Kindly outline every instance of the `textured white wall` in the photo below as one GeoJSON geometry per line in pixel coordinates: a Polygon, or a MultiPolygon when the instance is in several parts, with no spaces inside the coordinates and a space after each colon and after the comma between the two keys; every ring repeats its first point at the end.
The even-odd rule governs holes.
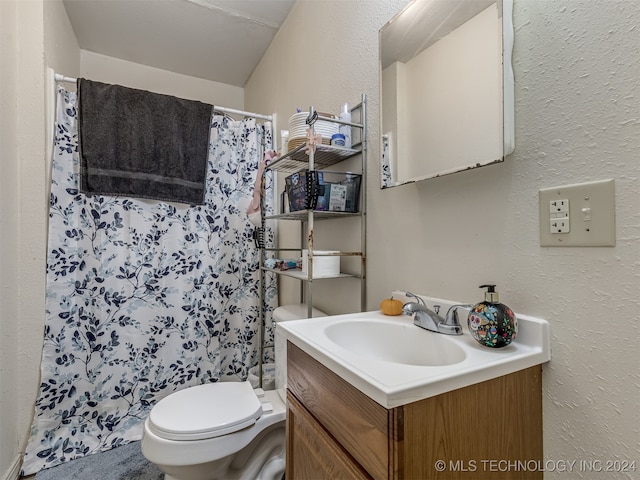
{"type": "Polygon", "coordinates": [[[19,238],[18,191],[19,179],[17,155],[18,151],[16,113],[17,115],[17,77],[16,73],[17,57],[17,47],[16,2],[0,2],[0,66],[0,135],[0,163],[2,170],[0,177],[0,476],[4,476],[12,467],[19,450],[18,439],[18,422],[15,414],[19,407],[14,391],[18,385],[18,373],[15,367],[18,349],[18,324],[16,320],[19,316],[18,287],[15,281],[18,277],[19,265],[16,255],[7,253],[18,251],[19,238]]]}
{"type": "Polygon", "coordinates": [[[83,50],[81,54],[81,76],[92,80],[121,85],[192,100],[196,100],[225,107],[239,109],[244,108],[244,89],[217,82],[210,81],[176,73],[83,50]]]}
{"type": "MultiPolygon", "coordinates": [[[[640,2],[625,0],[515,0],[516,151],[502,164],[386,190],[378,190],[377,158],[379,154],[378,29],[405,3],[400,1],[367,0],[298,2],[245,88],[246,108],[279,112],[282,126],[297,106],[336,110],[342,101],[350,101],[362,92],[369,94],[368,307],[376,310],[381,299],[395,289],[406,289],[432,296],[470,302],[483,298],[478,284],[496,282],[503,301],[517,311],[550,320],[553,333],[553,361],[544,367],[544,432],[546,458],[553,460],[610,460],[616,458],[640,461],[640,336],[638,332],[640,248],[640,119],[640,56],[637,26],[640,21],[640,2]],[[538,189],[607,178],[616,180],[617,247],[609,248],[540,248],[538,236],[538,189]]],[[[349,290],[342,281],[324,285],[317,305],[333,314],[351,310],[358,289],[349,290]]],[[[323,248],[333,248],[332,236],[356,237],[358,229],[333,225],[316,229],[317,238],[326,229],[323,248]]],[[[577,478],[634,478],[633,474],[582,473],[577,478]]],[[[567,478],[567,473],[547,472],[545,478],[567,478]]],[[[297,297],[284,293],[289,302],[297,297]]]]}
{"type": "Polygon", "coordinates": [[[0,379],[0,475],[15,475],[20,451],[24,445],[33,409],[34,392],[37,386],[39,361],[42,342],[42,322],[44,307],[44,274],[46,197],[45,182],[46,175],[43,168],[44,132],[43,1],[0,1],[0,31],[2,36],[0,86],[0,98],[2,115],[0,148],[2,170],[0,185],[0,379]]]}
{"type": "MultiPolygon", "coordinates": [[[[516,82],[516,148],[512,164],[513,194],[510,198],[523,229],[508,234],[513,245],[505,253],[514,277],[510,280],[515,300],[523,305],[521,309],[550,319],[553,330],[553,361],[545,370],[545,436],[547,457],[609,460],[617,457],[638,460],[640,449],[640,340],[638,320],[640,289],[640,163],[637,156],[640,145],[640,43],[637,30],[640,19],[640,3],[632,1],[581,1],[517,1],[515,11],[516,45],[514,59],[516,82]],[[539,248],[533,238],[538,225],[529,208],[538,188],[608,178],[616,179],[616,248],[539,248]]],[[[638,478],[636,474],[601,473],[584,478],[638,478]]]]}
{"type": "Polygon", "coordinates": [[[71,77],[77,76],[80,72],[80,49],[65,9],[62,0],[48,0],[44,2],[44,39],[45,59],[46,65],[54,69],[55,72],[71,77]]]}

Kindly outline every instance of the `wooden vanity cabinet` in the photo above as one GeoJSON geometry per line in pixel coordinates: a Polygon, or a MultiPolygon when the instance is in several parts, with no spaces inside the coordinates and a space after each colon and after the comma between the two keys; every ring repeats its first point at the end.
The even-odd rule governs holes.
{"type": "Polygon", "coordinates": [[[287,348],[287,480],[383,479],[414,480],[444,479],[525,480],[543,478],[541,367],[536,366],[501,377],[394,408],[386,409],[288,341],[287,348]]]}

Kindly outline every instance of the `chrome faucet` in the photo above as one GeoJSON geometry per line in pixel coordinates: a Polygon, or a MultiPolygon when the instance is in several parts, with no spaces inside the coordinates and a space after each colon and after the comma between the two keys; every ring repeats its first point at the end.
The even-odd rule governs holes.
{"type": "Polygon", "coordinates": [[[439,306],[434,306],[435,311],[429,309],[421,298],[409,292],[405,292],[405,296],[415,298],[418,302],[409,302],[404,305],[402,310],[403,314],[413,316],[413,322],[416,326],[439,333],[453,335],[462,335],[462,328],[458,322],[457,307],[466,307],[469,305],[455,305],[449,308],[446,319],[439,315],[439,306]]]}
{"type": "Polygon", "coordinates": [[[450,306],[445,317],[445,323],[444,327],[454,330],[456,335],[462,335],[462,328],[459,321],[458,313],[457,308],[470,308],[473,306],[470,304],[457,304],[450,306]]]}

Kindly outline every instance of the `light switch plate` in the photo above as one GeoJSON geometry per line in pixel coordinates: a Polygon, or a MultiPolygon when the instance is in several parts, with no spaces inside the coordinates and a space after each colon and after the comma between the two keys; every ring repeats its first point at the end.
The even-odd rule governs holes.
{"type": "Polygon", "coordinates": [[[615,191],[613,179],[548,188],[539,191],[540,234],[540,242],[541,246],[573,247],[578,246],[615,246],[615,191]]]}

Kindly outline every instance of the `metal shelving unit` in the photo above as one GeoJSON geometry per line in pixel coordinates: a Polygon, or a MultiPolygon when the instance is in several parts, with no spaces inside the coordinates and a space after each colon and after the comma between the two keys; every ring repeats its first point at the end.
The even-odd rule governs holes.
{"type": "Polygon", "coordinates": [[[261,263],[262,285],[265,286],[264,275],[268,272],[298,279],[306,283],[306,289],[303,289],[309,317],[311,317],[313,302],[313,281],[346,278],[360,278],[361,293],[361,310],[366,309],[366,182],[367,152],[366,129],[366,95],[362,94],[360,103],[351,108],[353,123],[318,115],[315,111],[314,107],[310,107],[307,123],[312,131],[315,121],[322,120],[351,126],[353,141],[352,149],[322,144],[318,144],[315,149],[307,149],[304,143],[271,162],[264,171],[294,173],[304,170],[322,170],[359,155],[361,159],[361,172],[352,172],[361,174],[359,213],[344,212],[306,210],[263,216],[262,221],[263,231],[267,220],[278,220],[297,221],[303,224],[301,239],[299,248],[266,247],[262,245],[261,263]],[[316,220],[327,221],[346,217],[359,217],[361,225],[361,247],[359,251],[341,252],[329,254],[339,256],[360,257],[360,274],[341,273],[331,277],[313,278],[313,258],[326,255],[314,254],[313,235],[316,220]],[[307,273],[297,270],[281,270],[264,267],[265,251],[301,251],[306,245],[308,252],[307,273]]]}
{"type": "MultiPolygon", "coordinates": [[[[316,146],[316,150],[313,155],[309,155],[305,152],[306,148],[305,143],[292,150],[285,155],[273,161],[269,168],[278,171],[288,173],[295,173],[306,167],[306,165],[310,162],[309,158],[313,156],[313,162],[317,170],[327,168],[360,153],[362,149],[358,149],[347,148],[322,144],[316,146]]],[[[319,116],[316,119],[342,123],[345,123],[335,119],[330,119],[326,117],[319,116]]],[[[358,125],[350,123],[348,125],[358,125]]]]}

